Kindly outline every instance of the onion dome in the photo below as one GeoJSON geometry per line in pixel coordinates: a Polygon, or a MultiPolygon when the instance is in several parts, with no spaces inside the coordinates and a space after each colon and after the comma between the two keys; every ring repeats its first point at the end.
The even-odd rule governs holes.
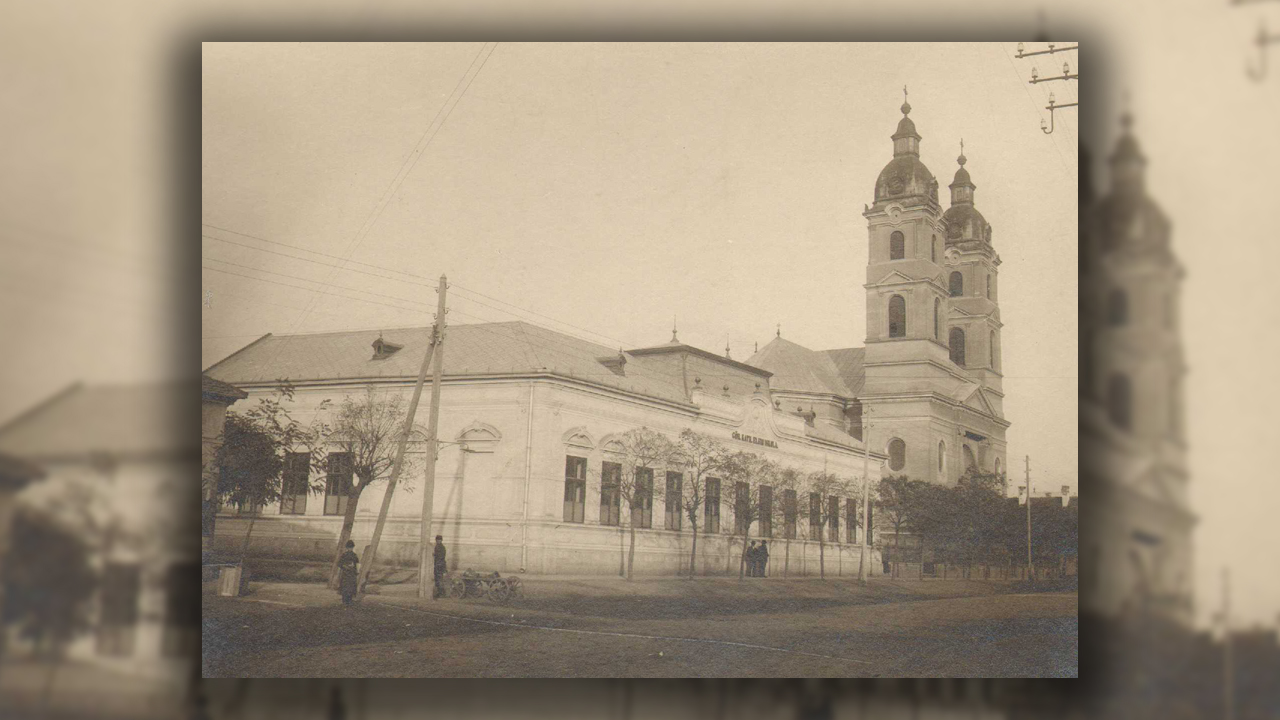
{"type": "Polygon", "coordinates": [[[964,166],[968,160],[963,153],[963,143],[961,153],[957,160],[959,166],[954,179],[950,186],[953,205],[942,215],[947,228],[946,239],[947,244],[976,241],[991,244],[991,229],[984,217],[974,206],[974,191],[976,187],[972,182],[968,171],[964,166]]]}
{"type": "Polygon", "coordinates": [[[896,132],[891,136],[894,144],[894,158],[886,165],[877,178],[874,196],[876,201],[923,196],[937,201],[937,182],[932,174],[919,158],[919,143],[921,137],[909,115],[912,108],[905,100],[901,108],[903,116],[898,125],[896,132]]]}

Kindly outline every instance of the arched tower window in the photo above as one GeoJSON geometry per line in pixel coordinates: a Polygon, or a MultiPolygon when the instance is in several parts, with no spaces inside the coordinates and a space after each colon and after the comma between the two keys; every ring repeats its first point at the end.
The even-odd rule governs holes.
{"type": "Polygon", "coordinates": [[[1107,403],[1109,415],[1113,423],[1119,427],[1126,429],[1130,429],[1132,425],[1132,390],[1129,378],[1121,373],[1111,376],[1108,387],[1108,396],[1107,403]]]}
{"type": "Polygon", "coordinates": [[[937,262],[937,236],[933,234],[931,241],[931,261],[935,263],[937,262]]]}
{"type": "Polygon", "coordinates": [[[1108,299],[1108,317],[1109,323],[1113,326],[1120,326],[1125,325],[1128,321],[1128,306],[1127,295],[1123,289],[1112,289],[1108,299]]]}
{"type": "Polygon", "coordinates": [[[965,472],[970,472],[977,469],[977,463],[973,452],[969,445],[963,445],[963,454],[964,468],[965,472]]]}
{"type": "Polygon", "coordinates": [[[890,237],[890,260],[897,260],[904,259],[905,255],[905,239],[903,233],[899,231],[894,231],[890,237]]]}
{"type": "Polygon", "coordinates": [[[906,446],[904,441],[899,438],[892,438],[888,445],[889,465],[891,470],[898,471],[902,470],[905,466],[905,460],[906,446]]]}
{"type": "Polygon", "coordinates": [[[989,345],[990,361],[989,365],[992,370],[997,370],[997,360],[999,355],[996,332],[993,329],[990,333],[990,343],[989,345]]]}
{"type": "Polygon", "coordinates": [[[940,441],[938,445],[938,460],[937,465],[939,474],[945,474],[945,442],[940,441]]]}
{"type": "Polygon", "coordinates": [[[905,301],[903,297],[899,295],[895,295],[890,298],[889,305],[889,337],[905,337],[906,333],[906,316],[905,301]]]}
{"type": "Polygon", "coordinates": [[[987,274],[986,279],[986,297],[988,300],[992,299],[992,275],[987,274]]]}
{"type": "Polygon", "coordinates": [[[965,366],[965,334],[962,328],[951,328],[949,335],[949,347],[950,359],[956,364],[962,367],[965,366]]]}
{"type": "Polygon", "coordinates": [[[996,458],[994,461],[994,473],[997,477],[1001,477],[1002,468],[1000,459],[996,458]]]}
{"type": "Polygon", "coordinates": [[[936,298],[935,299],[933,310],[933,332],[935,339],[940,339],[941,311],[941,306],[940,299],[936,298]]]}
{"type": "Polygon", "coordinates": [[[961,272],[957,271],[953,271],[949,277],[949,296],[956,297],[962,296],[964,292],[963,285],[963,276],[961,272]]]}

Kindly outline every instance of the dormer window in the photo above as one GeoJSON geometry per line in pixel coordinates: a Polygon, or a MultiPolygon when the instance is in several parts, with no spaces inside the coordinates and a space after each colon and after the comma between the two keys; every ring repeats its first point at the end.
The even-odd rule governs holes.
{"type": "Polygon", "coordinates": [[[371,359],[376,360],[386,359],[403,348],[403,346],[385,341],[380,335],[372,344],[374,353],[371,359]]]}

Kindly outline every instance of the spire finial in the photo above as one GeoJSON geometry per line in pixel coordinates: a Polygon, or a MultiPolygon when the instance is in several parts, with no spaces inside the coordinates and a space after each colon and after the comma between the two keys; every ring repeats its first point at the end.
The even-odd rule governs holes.
{"type": "Polygon", "coordinates": [[[728,337],[726,340],[725,355],[726,359],[731,359],[730,350],[730,345],[728,337]]]}
{"type": "Polygon", "coordinates": [[[677,327],[676,316],[673,315],[673,335],[671,341],[673,343],[678,343],[677,332],[677,327]]]}
{"type": "Polygon", "coordinates": [[[903,88],[904,98],[904,102],[900,109],[904,115],[908,115],[911,111],[911,107],[907,99],[908,93],[906,84],[903,88]]]}
{"type": "Polygon", "coordinates": [[[780,338],[780,321],[777,325],[776,333],[776,337],[780,338]]]}
{"type": "Polygon", "coordinates": [[[957,161],[960,166],[966,165],[967,159],[964,154],[964,143],[962,137],[960,140],[960,154],[957,161]]]}

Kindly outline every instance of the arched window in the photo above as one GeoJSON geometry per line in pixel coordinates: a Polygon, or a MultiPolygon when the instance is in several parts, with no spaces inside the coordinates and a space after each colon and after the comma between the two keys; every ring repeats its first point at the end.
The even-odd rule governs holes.
{"type": "Polygon", "coordinates": [[[940,299],[935,298],[933,313],[933,331],[935,339],[940,339],[941,310],[940,307],[940,299]]]}
{"type": "Polygon", "coordinates": [[[964,466],[966,473],[977,469],[977,463],[973,452],[969,445],[963,445],[963,454],[964,466]]]}
{"type": "Polygon", "coordinates": [[[905,337],[906,333],[906,316],[905,301],[903,297],[899,295],[895,295],[890,298],[889,305],[889,337],[905,337]]]}
{"type": "Polygon", "coordinates": [[[992,275],[988,274],[986,277],[986,298],[990,300],[992,297],[992,275]]]}
{"type": "Polygon", "coordinates": [[[997,359],[999,354],[998,349],[996,332],[993,329],[990,333],[990,342],[989,346],[990,360],[989,365],[992,370],[997,369],[997,359]]]}
{"type": "Polygon", "coordinates": [[[1109,323],[1114,326],[1120,326],[1126,324],[1128,320],[1128,305],[1126,293],[1121,289],[1113,289],[1109,295],[1108,304],[1108,315],[1109,323]]]}
{"type": "Polygon", "coordinates": [[[1111,376],[1108,387],[1108,412],[1113,423],[1119,427],[1130,430],[1132,423],[1132,391],[1129,378],[1121,373],[1111,376]]]}
{"type": "Polygon", "coordinates": [[[904,259],[905,255],[905,239],[903,233],[899,231],[895,231],[891,234],[890,241],[890,260],[897,260],[904,259]]]}
{"type": "Polygon", "coordinates": [[[960,366],[965,366],[965,334],[962,328],[951,328],[949,335],[949,347],[950,359],[956,364],[960,366]]]}
{"type": "Polygon", "coordinates": [[[997,477],[1001,477],[1002,466],[1001,465],[1001,460],[997,457],[994,462],[994,473],[997,477]]]}
{"type": "Polygon", "coordinates": [[[962,296],[964,292],[963,287],[963,276],[961,272],[957,271],[953,271],[949,277],[949,296],[956,297],[962,296]]]}
{"type": "Polygon", "coordinates": [[[931,241],[931,261],[937,263],[937,239],[936,235],[933,235],[931,241]]]}
{"type": "Polygon", "coordinates": [[[898,471],[902,470],[905,465],[905,460],[906,446],[904,440],[897,438],[892,438],[888,445],[889,465],[891,470],[898,471]]]}
{"type": "Polygon", "coordinates": [[[945,442],[940,441],[938,445],[938,460],[937,464],[939,473],[941,474],[945,472],[945,442]]]}

